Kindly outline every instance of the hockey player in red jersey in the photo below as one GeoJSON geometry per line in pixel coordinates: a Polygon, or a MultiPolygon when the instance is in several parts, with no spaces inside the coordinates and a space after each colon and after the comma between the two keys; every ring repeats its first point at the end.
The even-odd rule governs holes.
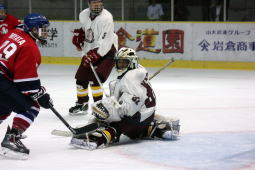
{"type": "Polygon", "coordinates": [[[99,147],[103,147],[111,143],[118,142],[120,135],[124,134],[132,139],[157,138],[171,140],[176,140],[179,135],[179,119],[171,117],[168,118],[157,114],[155,114],[156,98],[153,90],[149,82],[148,73],[145,68],[138,64],[138,57],[133,49],[124,47],[117,52],[115,63],[115,68],[119,74],[116,80],[110,82],[110,88],[111,96],[92,104],[92,109],[94,117],[91,122],[97,122],[102,125],[94,132],[90,133],[84,137],[85,136],[74,136],[72,139],[70,144],[76,147],[91,150],[97,149],[99,147]]]}
{"type": "Polygon", "coordinates": [[[41,84],[37,69],[41,62],[41,55],[36,43],[37,40],[42,43],[46,43],[47,34],[49,23],[46,17],[39,14],[29,14],[24,19],[24,23],[23,28],[19,28],[9,31],[0,41],[0,115],[0,123],[4,121],[13,111],[17,114],[14,117],[12,127],[8,126],[6,134],[1,144],[1,150],[0,154],[3,156],[20,159],[25,159],[28,157],[29,151],[21,141],[23,132],[27,130],[37,116],[41,107],[48,109],[52,103],[49,95],[41,84]]]}
{"type": "Polygon", "coordinates": [[[77,71],[75,76],[76,80],[77,92],[77,101],[75,105],[69,109],[69,114],[74,115],[87,114],[89,98],[89,85],[92,92],[93,99],[91,100],[97,101],[102,99],[103,95],[103,91],[97,81],[90,67],[90,62],[96,67],[96,71],[102,83],[106,81],[114,65],[113,59],[118,48],[117,36],[114,32],[114,27],[113,18],[110,12],[103,8],[103,0],[88,0],[89,8],[85,9],[80,13],[79,18],[82,28],[74,31],[73,43],[79,51],[82,51],[82,61],[77,71]]]}
{"type": "Polygon", "coordinates": [[[3,36],[11,30],[16,28],[17,26],[21,24],[21,22],[15,17],[11,15],[6,12],[6,7],[2,4],[0,4],[0,38],[1,40],[3,36]]]}

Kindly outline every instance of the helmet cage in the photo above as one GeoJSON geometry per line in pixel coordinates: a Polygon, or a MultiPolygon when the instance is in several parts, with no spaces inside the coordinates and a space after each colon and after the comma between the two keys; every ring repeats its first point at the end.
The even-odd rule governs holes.
{"type": "Polygon", "coordinates": [[[104,7],[103,4],[102,0],[89,0],[88,7],[89,5],[90,12],[92,16],[96,16],[100,15],[100,14],[102,11],[104,7]]]}
{"type": "Polygon", "coordinates": [[[138,67],[138,58],[134,50],[130,48],[122,47],[117,53],[115,59],[115,67],[117,71],[117,72],[122,73],[126,72],[126,71],[134,69],[138,67]]]}
{"type": "Polygon", "coordinates": [[[38,37],[41,39],[45,39],[43,40],[47,39],[49,30],[48,27],[49,26],[44,25],[43,27],[39,27],[38,30],[38,37]]]}

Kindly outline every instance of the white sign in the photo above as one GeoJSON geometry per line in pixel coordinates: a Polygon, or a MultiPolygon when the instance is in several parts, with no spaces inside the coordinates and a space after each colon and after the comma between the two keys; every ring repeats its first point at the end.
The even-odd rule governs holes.
{"type": "MultiPolygon", "coordinates": [[[[123,46],[127,46],[135,49],[140,57],[146,59],[168,59],[172,57],[178,60],[191,60],[214,61],[255,61],[255,25],[247,23],[169,23],[130,22],[115,22],[115,31],[119,38],[119,47],[123,46]]],[[[77,52],[75,46],[71,43],[73,35],[72,31],[76,28],[80,28],[81,26],[79,22],[59,22],[55,21],[51,23],[48,42],[46,46],[41,47],[42,56],[63,57],[81,57],[81,52],[77,52]]]]}

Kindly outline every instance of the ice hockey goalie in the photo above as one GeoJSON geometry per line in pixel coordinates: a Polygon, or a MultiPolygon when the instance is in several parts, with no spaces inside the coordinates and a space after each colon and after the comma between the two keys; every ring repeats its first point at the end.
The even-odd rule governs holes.
{"type": "Polygon", "coordinates": [[[110,85],[111,96],[97,102],[92,105],[93,116],[95,117],[93,121],[102,122],[102,126],[95,131],[85,136],[74,136],[71,140],[70,144],[76,147],[89,150],[93,150],[100,147],[104,147],[111,143],[118,142],[121,134],[128,136],[131,139],[158,138],[168,140],[174,140],[178,139],[180,130],[179,119],[175,118],[168,118],[155,114],[156,98],[153,90],[148,79],[148,73],[145,68],[138,64],[138,58],[134,50],[130,48],[123,47],[118,52],[115,59],[115,68],[119,74],[116,80],[111,82],[110,85]]]}

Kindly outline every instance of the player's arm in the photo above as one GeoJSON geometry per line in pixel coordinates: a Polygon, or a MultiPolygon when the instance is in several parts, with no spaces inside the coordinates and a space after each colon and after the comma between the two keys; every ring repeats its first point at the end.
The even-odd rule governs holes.
{"type": "Polygon", "coordinates": [[[125,92],[124,92],[118,102],[114,96],[108,97],[104,99],[94,103],[92,106],[93,115],[100,120],[102,120],[106,121],[110,123],[111,122],[120,121],[122,117],[127,116],[132,116],[141,109],[143,103],[143,99],[136,94],[132,94],[125,92]]]}
{"type": "Polygon", "coordinates": [[[17,59],[14,69],[14,82],[20,91],[24,94],[31,97],[31,99],[38,103],[41,106],[45,108],[49,108],[52,103],[48,93],[47,94],[45,89],[41,84],[40,80],[38,76],[37,70],[38,64],[41,62],[33,55],[37,55],[35,51],[27,46],[24,46],[19,52],[19,59],[17,59]]]}
{"type": "Polygon", "coordinates": [[[75,29],[71,32],[73,32],[73,36],[72,41],[73,45],[75,46],[78,51],[81,51],[83,46],[84,46],[85,37],[85,33],[83,29],[84,28],[79,28],[75,29]]]}
{"type": "Polygon", "coordinates": [[[84,66],[89,67],[89,63],[95,64],[101,57],[106,55],[110,50],[113,44],[114,40],[114,31],[113,20],[111,19],[107,19],[103,22],[99,23],[100,35],[98,41],[97,39],[97,43],[99,47],[91,50],[89,51],[84,59],[84,66]]]}
{"type": "Polygon", "coordinates": [[[117,88],[121,89],[119,93],[121,93],[121,96],[117,99],[115,98],[116,96],[109,97],[97,102],[96,103],[92,105],[93,114],[98,118],[106,121],[109,122],[117,121],[121,119],[122,117],[127,116],[132,116],[141,109],[143,104],[144,104],[146,95],[146,91],[141,85],[141,79],[143,79],[144,75],[143,73],[135,72],[138,74],[132,74],[137,76],[132,78],[130,76],[124,77],[126,78],[121,81],[123,82],[121,86],[117,88]]]}

